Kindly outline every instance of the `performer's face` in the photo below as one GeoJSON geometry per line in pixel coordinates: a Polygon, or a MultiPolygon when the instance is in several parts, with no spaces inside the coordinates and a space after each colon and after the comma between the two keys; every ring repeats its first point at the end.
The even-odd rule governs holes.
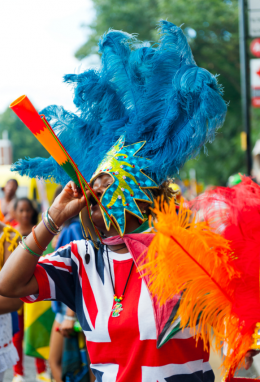
{"type": "MultiPolygon", "coordinates": [[[[97,227],[99,231],[103,232],[106,236],[117,235],[118,233],[112,225],[111,225],[109,233],[106,229],[103,217],[99,206],[93,198],[90,198],[91,208],[91,215],[93,223],[97,227]]],[[[93,182],[92,187],[97,196],[100,200],[102,196],[106,190],[113,182],[113,178],[108,174],[104,174],[100,176],[93,182]]],[[[126,212],[126,233],[131,232],[138,227],[140,223],[136,216],[135,216],[130,213],[126,212]]],[[[149,209],[149,204],[146,202],[138,201],[137,203],[141,211],[149,209]]]]}
{"type": "MultiPolygon", "coordinates": [[[[113,183],[113,179],[110,175],[106,174],[103,174],[96,179],[93,184],[92,187],[95,193],[99,199],[100,200],[102,196],[108,187],[113,183]]],[[[93,222],[98,229],[102,231],[106,230],[105,229],[105,225],[101,211],[99,206],[93,198],[92,197],[90,201],[91,203],[91,215],[93,222]]]]}

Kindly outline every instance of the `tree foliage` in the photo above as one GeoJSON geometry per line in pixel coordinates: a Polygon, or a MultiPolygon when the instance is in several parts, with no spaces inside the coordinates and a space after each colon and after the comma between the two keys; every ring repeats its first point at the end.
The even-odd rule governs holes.
{"type": "Polygon", "coordinates": [[[196,169],[198,179],[212,184],[225,184],[231,174],[245,171],[245,156],[240,147],[240,133],[242,129],[242,122],[240,92],[239,36],[238,35],[238,0],[213,0],[209,1],[201,0],[176,0],[172,1],[164,0],[117,0],[93,0],[96,13],[96,18],[90,26],[91,34],[87,41],[76,53],[76,57],[81,59],[97,51],[97,43],[100,36],[110,28],[122,30],[132,33],[137,33],[140,40],[157,40],[155,27],[160,19],[167,19],[177,25],[183,25],[183,29],[189,40],[196,61],[198,65],[207,69],[214,74],[219,74],[219,81],[225,89],[224,97],[229,106],[226,121],[222,129],[218,132],[214,143],[208,146],[208,154],[201,154],[198,159],[190,161],[185,165],[184,170],[192,167],[196,169]]]}
{"type": "Polygon", "coordinates": [[[140,40],[153,40],[156,34],[155,29],[159,19],[158,14],[159,16],[158,0],[135,0],[131,1],[127,0],[126,1],[118,0],[95,0],[93,1],[96,13],[96,18],[91,25],[88,25],[91,31],[87,41],[76,53],[76,58],[81,59],[93,53],[97,53],[98,49],[98,42],[100,37],[107,31],[112,28],[113,29],[122,30],[131,33],[137,33],[140,40]]]}
{"type": "Polygon", "coordinates": [[[13,162],[21,158],[30,157],[48,157],[48,153],[28,129],[20,120],[9,107],[4,113],[0,115],[0,136],[2,136],[2,132],[7,129],[10,141],[11,140],[13,147],[13,162]]]}
{"type": "MultiPolygon", "coordinates": [[[[239,38],[238,33],[238,0],[213,0],[209,1],[201,0],[176,0],[172,1],[164,0],[92,0],[95,8],[96,14],[95,20],[88,27],[91,31],[86,43],[76,52],[76,56],[79,60],[98,51],[98,41],[101,35],[111,28],[138,34],[139,39],[143,41],[156,41],[158,37],[156,29],[157,24],[160,19],[167,19],[177,25],[181,25],[188,38],[196,61],[198,65],[207,69],[214,74],[218,74],[219,82],[224,86],[224,97],[228,104],[228,111],[226,121],[222,129],[218,131],[214,143],[207,146],[208,153],[202,153],[198,159],[188,161],[181,173],[185,176],[190,168],[195,168],[198,180],[203,181],[208,184],[225,184],[229,176],[238,172],[245,172],[245,154],[240,147],[240,133],[242,129],[241,99],[240,90],[239,38]]],[[[14,149],[14,161],[25,156],[35,157],[40,156],[48,156],[45,150],[9,108],[0,117],[0,135],[3,130],[8,130],[14,149]]],[[[260,110],[252,109],[252,144],[259,138],[258,128],[260,121],[260,110]]]]}

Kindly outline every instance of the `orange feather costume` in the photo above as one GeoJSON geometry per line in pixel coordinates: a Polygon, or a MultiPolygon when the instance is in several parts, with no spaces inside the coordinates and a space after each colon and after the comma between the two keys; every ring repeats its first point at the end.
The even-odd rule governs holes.
{"type": "Polygon", "coordinates": [[[154,226],[155,236],[149,248],[145,262],[141,268],[149,275],[151,282],[150,288],[153,294],[163,303],[177,293],[182,293],[182,300],[177,314],[181,317],[181,327],[189,326],[196,336],[203,338],[205,347],[215,339],[214,344],[218,350],[226,343],[226,356],[223,362],[224,369],[229,369],[229,376],[233,375],[237,367],[241,364],[245,354],[250,348],[259,349],[257,324],[260,320],[259,271],[260,239],[260,187],[249,179],[245,178],[242,183],[230,189],[221,187],[215,189],[196,199],[192,206],[192,210],[187,210],[181,205],[178,214],[173,200],[169,207],[165,204],[159,210],[159,201],[155,206],[154,211],[157,216],[154,226]],[[201,211],[205,221],[197,221],[195,211],[201,211]]]}

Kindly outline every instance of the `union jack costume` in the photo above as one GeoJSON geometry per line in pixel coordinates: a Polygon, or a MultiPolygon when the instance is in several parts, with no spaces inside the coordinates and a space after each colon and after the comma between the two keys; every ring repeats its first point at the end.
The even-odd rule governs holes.
{"type": "MultiPolygon", "coordinates": [[[[210,356],[203,348],[203,344],[200,340],[197,345],[188,327],[182,331],[177,329],[178,319],[171,326],[172,314],[176,313],[178,303],[172,304],[173,309],[167,320],[162,321],[159,336],[157,324],[159,312],[154,306],[144,279],[134,270],[129,280],[128,291],[125,296],[123,310],[118,317],[114,318],[111,314],[113,302],[113,289],[111,283],[105,247],[103,253],[95,251],[90,242],[83,240],[73,242],[40,259],[35,274],[39,287],[39,296],[28,296],[22,300],[28,303],[44,300],[56,300],[61,301],[75,311],[86,336],[87,345],[91,361],[91,368],[98,382],[172,382],[197,381],[210,382],[214,381],[214,375],[208,362],[210,356]]],[[[108,256],[110,263],[116,291],[120,292],[123,288],[132,263],[132,258],[130,254],[117,254],[108,250],[108,256]]]]}

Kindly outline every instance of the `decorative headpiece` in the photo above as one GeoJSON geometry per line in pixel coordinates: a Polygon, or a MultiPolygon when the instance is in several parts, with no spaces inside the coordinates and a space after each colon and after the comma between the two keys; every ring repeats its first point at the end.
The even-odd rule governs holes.
{"type": "MultiPolygon", "coordinates": [[[[136,156],[136,153],[144,146],[145,142],[136,143],[129,146],[124,146],[125,140],[123,135],[108,152],[91,178],[91,183],[99,176],[102,174],[108,174],[113,177],[114,181],[113,182],[102,196],[101,201],[108,213],[117,223],[121,234],[123,234],[125,230],[125,210],[135,215],[140,219],[143,220],[144,218],[135,200],[140,200],[148,202],[152,201],[142,189],[149,188],[158,188],[155,182],[141,171],[147,167],[148,167],[147,159],[136,156]],[[124,214],[121,213],[123,209],[124,214]]],[[[105,213],[103,215],[107,229],[110,229],[110,221],[105,213]]]]}
{"type": "MultiPolygon", "coordinates": [[[[196,156],[204,144],[214,139],[215,132],[224,122],[226,111],[226,105],[221,96],[222,90],[215,77],[206,70],[198,67],[195,62],[186,38],[181,29],[167,21],[161,21],[159,31],[161,36],[158,45],[147,46],[137,41],[135,36],[119,31],[111,30],[102,37],[99,44],[102,61],[100,71],[90,70],[80,74],[66,75],[64,81],[75,86],[75,95],[74,102],[78,109],[76,114],[65,111],[62,107],[50,106],[42,111],[53,130],[81,173],[88,182],[96,177],[98,172],[109,172],[114,181],[104,194],[102,200],[106,225],[109,226],[109,217],[113,216],[122,235],[125,227],[125,210],[129,211],[142,219],[142,215],[135,200],[150,200],[144,189],[154,187],[166,179],[175,175],[186,160],[196,156]],[[116,148],[121,146],[120,154],[116,148]],[[122,152],[127,158],[121,157],[122,152]],[[145,169],[145,174],[140,170],[145,169]]],[[[39,158],[20,160],[13,166],[13,170],[31,177],[41,177],[45,179],[53,179],[58,183],[65,184],[70,178],[51,156],[47,159],[39,158]]]]}

